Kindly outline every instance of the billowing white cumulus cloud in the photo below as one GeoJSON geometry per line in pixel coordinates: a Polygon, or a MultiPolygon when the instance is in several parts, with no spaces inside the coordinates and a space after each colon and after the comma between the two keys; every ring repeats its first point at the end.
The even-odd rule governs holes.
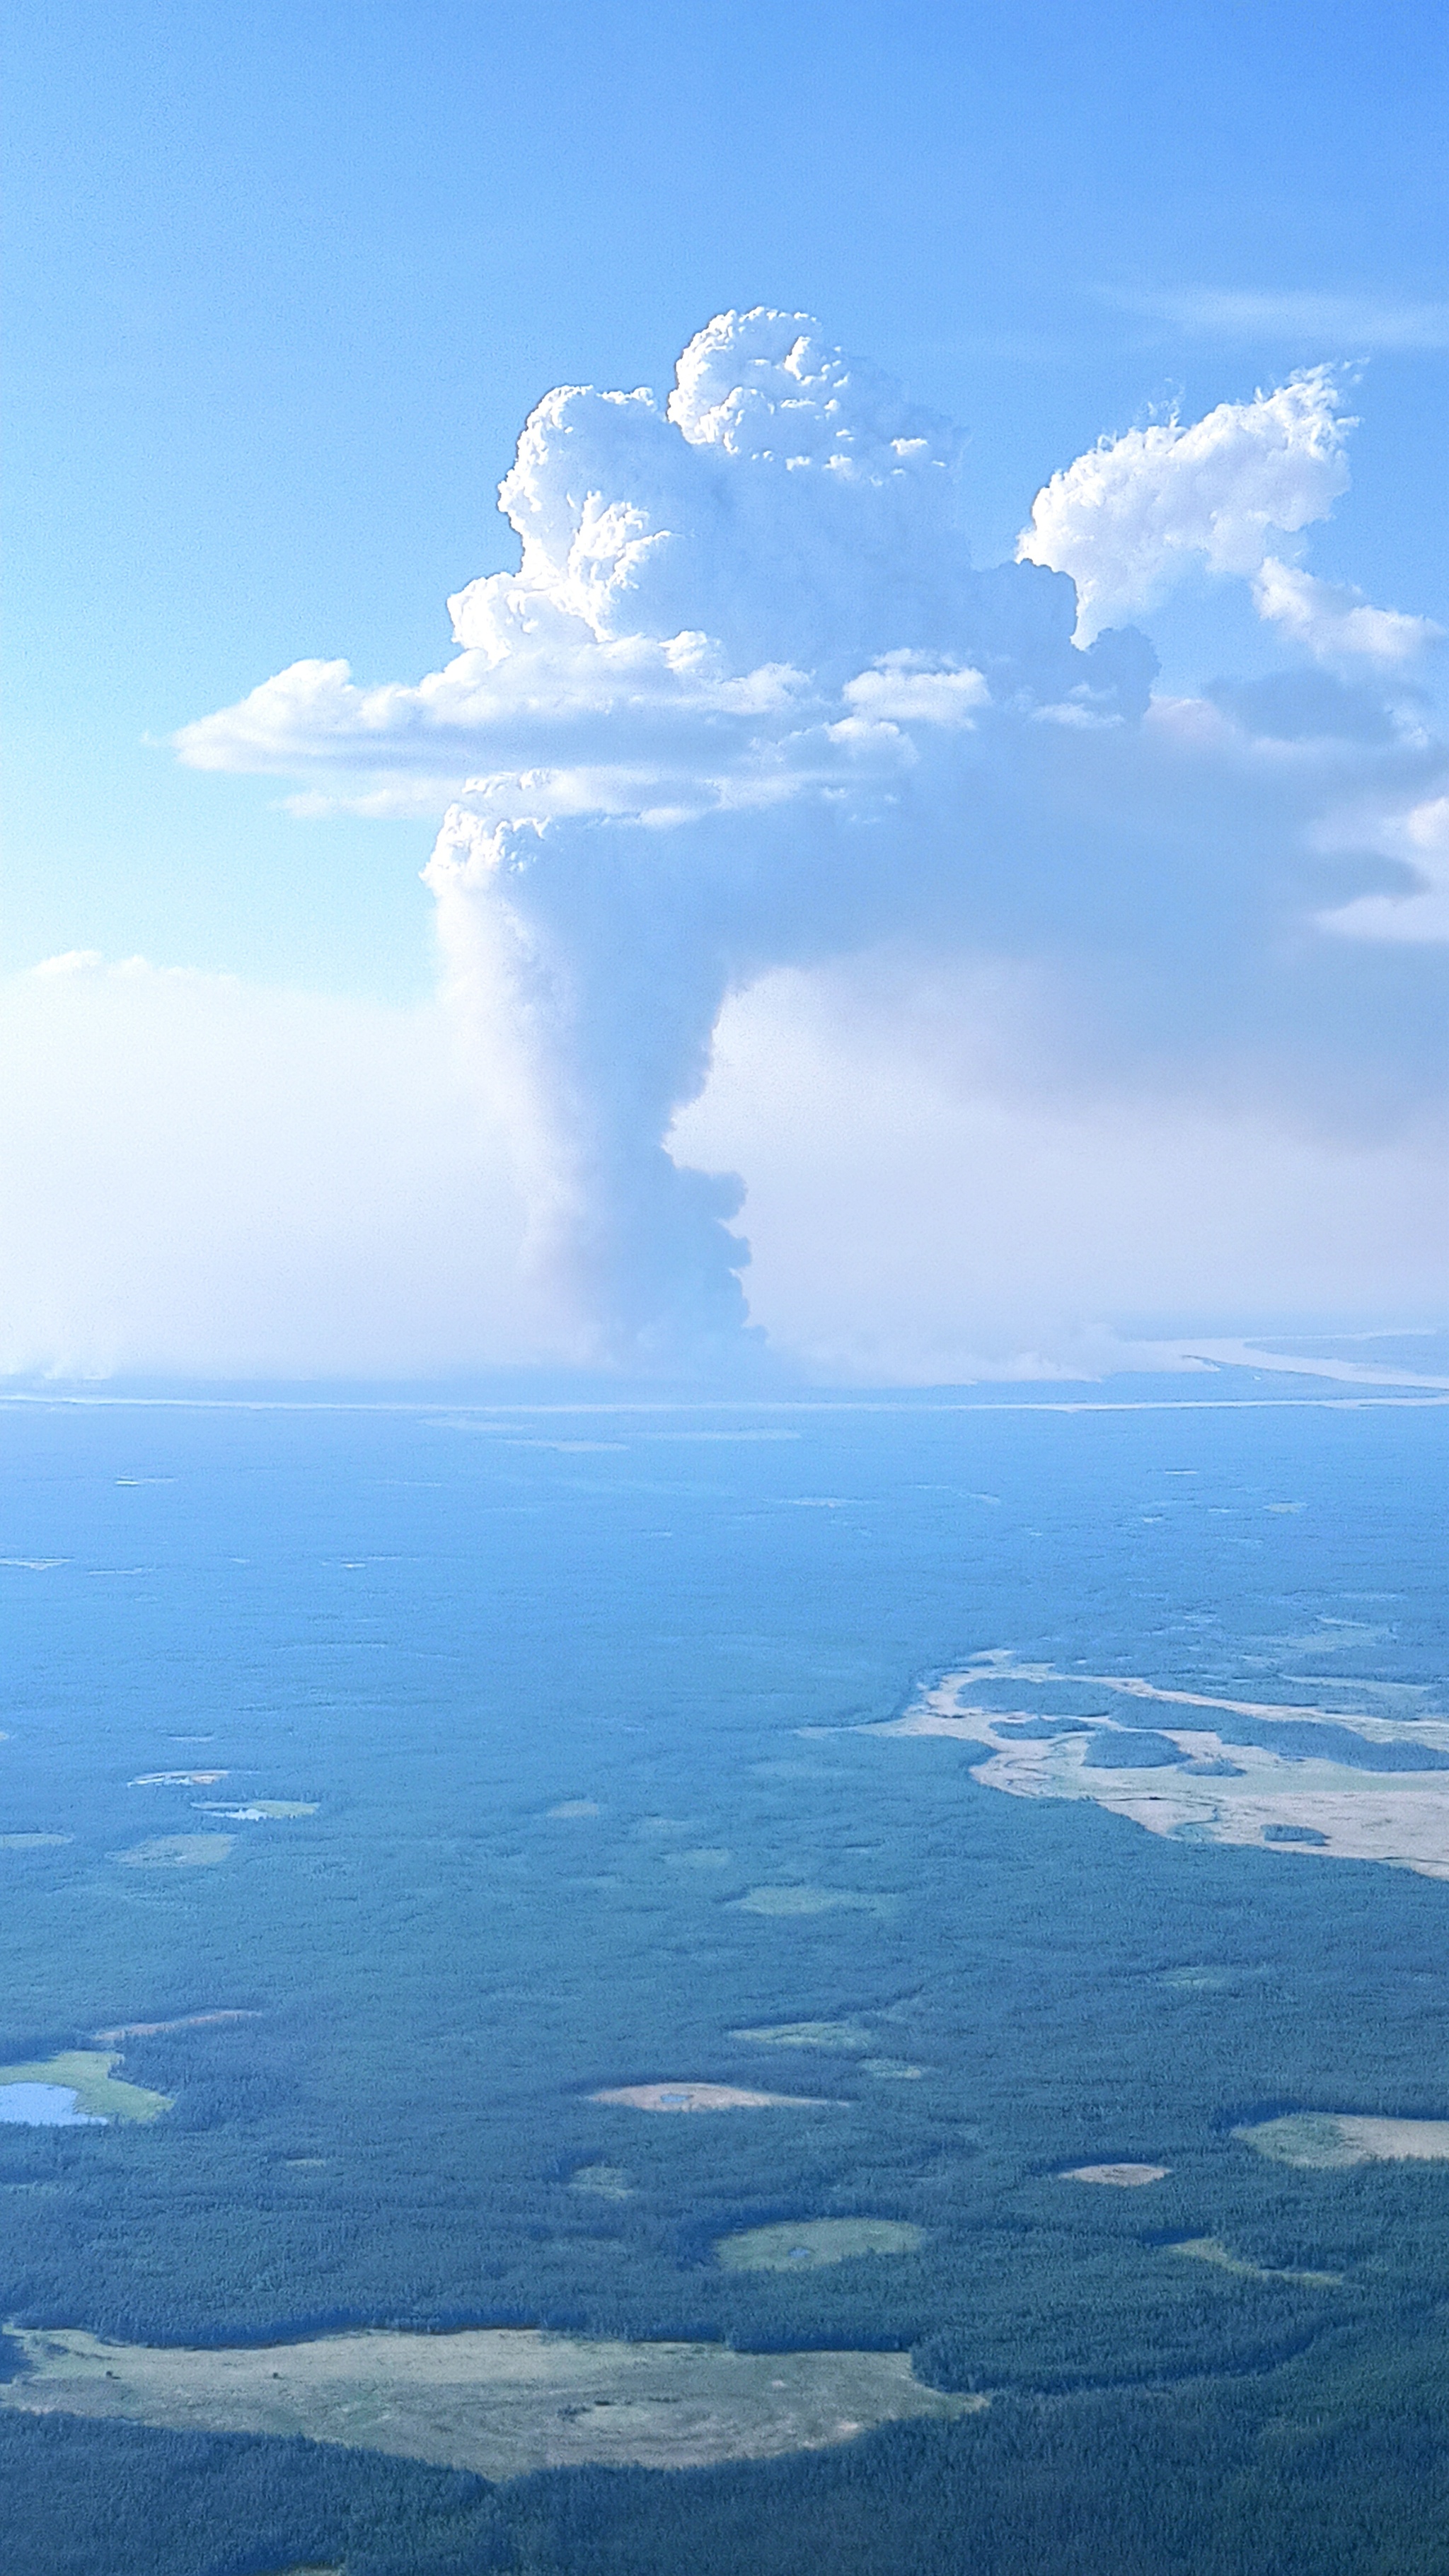
{"type": "Polygon", "coordinates": [[[1047,576],[975,576],[951,513],[959,435],[800,327],[806,317],[760,313],[719,318],[684,353],[670,400],[565,387],[547,396],[528,421],[499,501],[522,543],[520,570],[474,581],[449,601],[458,657],[415,686],[358,687],[345,662],[302,661],[176,739],[192,766],[313,775],[316,796],[424,808],[450,786],[476,817],[512,823],[609,815],[659,824],[888,785],[915,757],[907,725],[961,730],[994,695],[1065,714],[1141,712],[1153,659],[1139,638],[1085,658],[1072,649],[1073,591],[1047,576]]]}
{"type": "Polygon", "coordinates": [[[1197,563],[1218,574],[1254,575],[1271,551],[1274,533],[1295,532],[1327,516],[1350,482],[1340,393],[1329,369],[1302,372],[1274,393],[1243,403],[1223,403],[1194,424],[1172,419],[1108,438],[1054,476],[1037,497],[1018,546],[1019,558],[1070,573],[1078,594],[1077,640],[1084,642],[1113,619],[1149,608],[1197,563]]]}
{"type": "Polygon", "coordinates": [[[1193,569],[1250,579],[1258,613],[1326,662],[1364,658],[1392,666],[1410,661],[1441,635],[1433,621],[1371,606],[1355,591],[1324,582],[1278,557],[1278,541],[1326,518],[1349,484],[1345,436],[1356,424],[1343,416],[1340,388],[1331,369],[1318,367],[1249,402],[1220,404],[1195,424],[1172,420],[1107,438],[1052,478],[1033,504],[1031,523],[1018,540],[1018,558],[1071,574],[1078,594],[1077,642],[1086,644],[1108,624],[1151,608],[1193,569]]]}
{"type": "MultiPolygon", "coordinates": [[[[970,1213],[994,1154],[1050,1208],[1074,1170],[1100,1173],[1102,1205],[1138,1192],[1145,1305],[1168,1303],[1172,1264],[1147,1254],[1193,1197],[1147,1178],[1174,1163],[1243,1174],[1238,1208],[1313,1205],[1309,1174],[1372,1220],[1433,1163],[1446,1075],[1439,842],[1416,822],[1449,792],[1444,746],[1351,668],[1401,663],[1417,629],[1286,564],[1282,540],[1325,514],[1346,485],[1345,422],[1332,375],[1322,369],[1248,402],[1104,443],[1039,494],[1019,564],[975,571],[953,514],[959,438],[793,315],[720,316],[685,350],[670,399],[562,388],[531,415],[500,498],[520,541],[519,569],[472,582],[451,601],[457,656],[419,683],[358,684],[343,662],[301,662],[179,737],[188,762],[282,775],[304,810],[436,811],[444,818],[427,875],[439,906],[443,1026],[509,1159],[502,1203],[521,1209],[521,1288],[494,1291],[492,1344],[649,1360],[729,1346],[743,1322],[741,1196],[777,1331],[822,1352],[849,1340],[783,1195],[764,1176],[819,1161],[840,1175],[840,1219],[815,1229],[816,1262],[863,1283],[860,1346],[904,1347],[881,1308],[892,1263],[845,1258],[840,1239],[907,1232],[916,1195],[956,1322],[919,1328],[935,1348],[1012,1337],[1002,1282],[1049,1335],[1049,1312],[1123,1311],[1121,1273],[1074,1257],[1044,1213],[1034,1256],[975,1245],[970,1213]],[[897,1090],[897,1143],[871,1161],[869,1101],[856,1089],[843,1123],[820,1111],[795,1163],[715,1085],[673,1134],[740,1164],[744,1180],[710,1178],[665,1141],[708,1080],[716,1028],[756,1029],[762,1062],[786,1063],[741,996],[866,993],[873,973],[908,1033],[925,976],[985,1038],[897,1090]],[[1249,581],[1275,629],[1328,662],[1189,701],[1153,696],[1150,644],[1107,622],[1153,600],[1193,561],[1249,581]],[[793,1285],[780,1289],[779,1245],[795,1243],[793,1285]],[[946,1082],[960,1115],[926,1107],[946,1082]]],[[[1325,1213],[1321,1260],[1265,1254],[1233,1309],[1358,1308],[1377,1277],[1325,1213]]],[[[1425,1266],[1415,1252],[1398,1285],[1411,1298],[1425,1266]]]]}

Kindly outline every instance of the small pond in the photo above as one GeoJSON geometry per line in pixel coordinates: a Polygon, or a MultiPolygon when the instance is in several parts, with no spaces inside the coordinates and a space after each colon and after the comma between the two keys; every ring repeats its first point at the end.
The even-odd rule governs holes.
{"type": "Polygon", "coordinates": [[[71,2088],[47,2083],[17,2082],[0,2086],[0,2122],[47,2126],[108,2125],[102,2116],[77,2110],[77,2092],[71,2088]]]}

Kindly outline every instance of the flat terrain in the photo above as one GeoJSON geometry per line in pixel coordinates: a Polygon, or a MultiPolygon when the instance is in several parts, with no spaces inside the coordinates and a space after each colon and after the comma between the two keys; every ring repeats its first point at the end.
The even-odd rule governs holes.
{"type": "Polygon", "coordinates": [[[64,2088],[74,2091],[78,2110],[96,2117],[148,2123],[172,2106],[167,2096],[114,2078],[112,2071],[120,2059],[116,2050],[62,2051],[46,2061],[0,2068],[0,2085],[40,2085],[64,2088]]]}
{"type": "Polygon", "coordinates": [[[633,2185],[626,2169],[603,2163],[594,2163],[577,2168],[570,2178],[568,2187],[573,2191],[599,2198],[620,2200],[632,2197],[633,2185]]]}
{"type": "Polygon", "coordinates": [[[851,1911],[887,1916],[893,1911],[893,1901],[889,1898],[860,1891],[831,1889],[807,1885],[754,1886],[737,1902],[739,1910],[772,1917],[806,1917],[833,1911],[851,1911]]]}
{"type": "Polygon", "coordinates": [[[1314,2113],[1293,2115],[1238,2128],[1232,2133],[1270,2160],[1305,2169],[1332,2169],[1385,2161],[1449,2161],[1449,2121],[1438,2121],[1314,2113]]]}
{"type": "Polygon", "coordinates": [[[105,2046],[132,2037],[151,2037],[177,2031],[203,2028],[262,2018],[257,2010],[249,2008],[224,2008],[185,2015],[167,2020],[130,2022],[99,2030],[92,2034],[97,2046],[105,2046]]]}
{"type": "Polygon", "coordinates": [[[505,2478],[545,2467],[598,2463],[677,2467],[772,2456],[844,2442],[880,2423],[912,2416],[952,2417],[979,2410],[985,2399],[943,2394],[917,2383],[905,2353],[848,2351],[745,2355],[711,2343],[598,2341],[520,2330],[482,2330],[433,2335],[365,2331],[285,2345],[206,2350],[112,2344],[84,2332],[6,2332],[22,2346],[28,2369],[20,2378],[0,2383],[0,2403],[23,2411],[83,2414],[192,2431],[251,2431],[354,2445],[505,2478]]]}
{"type": "Polygon", "coordinates": [[[733,2039],[749,2044],[775,2047],[812,2049],[847,2055],[868,2052],[872,2045],[872,2033],[863,2024],[851,2021],[812,2020],[791,2023],[736,2029],[729,2034],[733,2039]]]}
{"type": "Polygon", "coordinates": [[[842,2218],[778,2224],[734,2233],[716,2240],[715,2257],[726,2269],[746,2271],[780,2271],[815,2268],[861,2257],[897,2256],[914,2252],[925,2241],[924,2230],[910,2223],[867,2218],[842,2218]]]}
{"type": "Polygon", "coordinates": [[[225,1861],[233,1848],[234,1837],[215,1833],[198,1833],[153,1837],[111,1856],[122,1865],[136,1869],[176,1869],[214,1866],[225,1861]]]}
{"type": "Polygon", "coordinates": [[[829,2107],[824,2097],[800,2097],[695,2081],[676,2081],[598,2091],[590,2096],[593,2101],[664,2113],[689,2113],[743,2109],[829,2107]]]}
{"type": "Polygon", "coordinates": [[[1236,2277],[1261,2281],[1282,2281],[1303,2286],[1329,2288],[1341,2285],[1343,2275],[1322,2271],[1262,2266],[1236,2255],[1217,2237],[1203,2237],[1173,2243],[1166,2250],[1172,2253],[1203,2261],[1236,2277]]]}
{"type": "Polygon", "coordinates": [[[315,1815],[318,1811],[317,1803],[290,1800],[258,1799],[242,1804],[228,1805],[215,1802],[204,1802],[202,1812],[225,1819],[256,1822],[293,1819],[315,1815]]]}
{"type": "Polygon", "coordinates": [[[1092,2184],[1129,2188],[1142,2187],[1166,2178],[1170,2168],[1155,2164],[1139,2162],[1114,2162],[1067,2169],[1060,2178],[1092,2184]]]}
{"type": "Polygon", "coordinates": [[[1027,1664],[997,1650],[928,1689],[903,1718],[870,1730],[895,1737],[947,1736],[978,1745],[975,1775],[986,1785],[1020,1797],[1090,1800],[1154,1833],[1230,1845],[1251,1845],[1291,1856],[1342,1857],[1393,1863],[1436,1878],[1449,1878],[1449,1769],[1429,1767],[1449,1750],[1449,1722],[1379,1717],[1347,1709],[1230,1699],[1158,1686],[1137,1677],[1077,1672],[1067,1676],[1048,1664],[1027,1664]],[[1016,1728],[1042,1725],[1042,1697],[1065,1679],[1107,1697],[1153,1704],[1152,1733],[1103,1713],[1027,1736],[1016,1728]],[[1230,1724],[1219,1733],[1208,1723],[1213,1712],[1248,1720],[1259,1734],[1283,1727],[1283,1745],[1239,1741],[1230,1724]],[[1403,1766],[1412,1747],[1429,1757],[1422,1773],[1403,1766]],[[1361,1757],[1342,1759],[1347,1735],[1363,1744],[1361,1757]],[[985,1694],[1009,1693],[1013,1705],[982,1705],[985,1694]],[[1373,1748],[1384,1747],[1384,1769],[1373,1769],[1373,1748]],[[1139,1738],[1143,1760],[1132,1764],[1133,1736],[1139,1738]]]}

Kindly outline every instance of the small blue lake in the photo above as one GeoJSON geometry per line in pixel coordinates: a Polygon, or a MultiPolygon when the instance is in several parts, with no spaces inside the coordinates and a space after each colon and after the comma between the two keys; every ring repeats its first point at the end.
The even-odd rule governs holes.
{"type": "Polygon", "coordinates": [[[19,2082],[0,2086],[0,2121],[18,2124],[59,2126],[108,2124],[101,2115],[85,2114],[77,2109],[77,2094],[73,2089],[52,2084],[19,2082]]]}

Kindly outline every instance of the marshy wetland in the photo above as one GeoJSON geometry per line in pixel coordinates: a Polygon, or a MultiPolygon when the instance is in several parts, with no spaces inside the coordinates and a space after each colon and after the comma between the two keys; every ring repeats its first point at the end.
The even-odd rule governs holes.
{"type": "Polygon", "coordinates": [[[1431,1408],[968,1412],[921,1407],[720,1412],[530,1418],[468,1410],[17,1409],[0,1802],[0,2092],[50,2087],[78,2117],[0,2121],[0,2456],[14,2528],[77,2531],[59,2576],[88,2576],[83,2499],[126,2498],[113,2576],[207,2576],[256,2494],[281,2516],[270,2563],[445,2576],[460,2562],[578,2576],[803,2576],[827,2522],[849,2576],[898,2576],[942,2517],[933,2566],[989,2567],[997,2545],[1043,2576],[1183,2565],[1199,2576],[1345,2576],[1335,2462],[1353,2459],[1389,2564],[1416,2567],[1449,2371],[1434,2339],[1449,2289],[1449,2108],[1443,2068],[1445,1701],[1431,1489],[1442,1476],[1445,1417],[1431,1408]],[[1168,2512],[1210,2459],[1275,2555],[1228,2526],[1184,2560],[1168,2512]],[[1115,2555],[1070,2557],[1026,2501],[1099,2479],[1115,2555]],[[187,2561],[156,2556],[173,2496],[187,2497],[187,2561]],[[408,2562],[379,2557],[403,2499],[421,2538],[408,2562]],[[1282,2424],[1341,2427],[1317,2448],[1282,2424]]]}
{"type": "MultiPolygon", "coordinates": [[[[26,2122],[29,2110],[13,2107],[38,2093],[68,2101],[74,2114],[91,2121],[151,2122],[172,2107],[169,2097],[117,2077],[113,2071],[122,2060],[118,2047],[61,2050],[43,2062],[0,2067],[0,2117],[26,2122]]],[[[45,2116],[50,2122],[61,2116],[52,2109],[45,2116]]]]}
{"type": "Polygon", "coordinates": [[[193,2350],[128,2346],[69,2331],[12,2335],[23,2373],[0,2383],[0,2403],[27,2412],[62,2412],[180,2430],[297,2435],[480,2472],[493,2480],[584,2463],[680,2468],[818,2449],[855,2439],[883,2423],[919,2418],[947,2421],[978,2409],[985,2400],[942,2393],[917,2383],[906,2355],[850,2351],[741,2354],[716,2343],[625,2341],[510,2330],[459,2331],[438,2335],[371,2332],[251,2348],[193,2350]]]}

